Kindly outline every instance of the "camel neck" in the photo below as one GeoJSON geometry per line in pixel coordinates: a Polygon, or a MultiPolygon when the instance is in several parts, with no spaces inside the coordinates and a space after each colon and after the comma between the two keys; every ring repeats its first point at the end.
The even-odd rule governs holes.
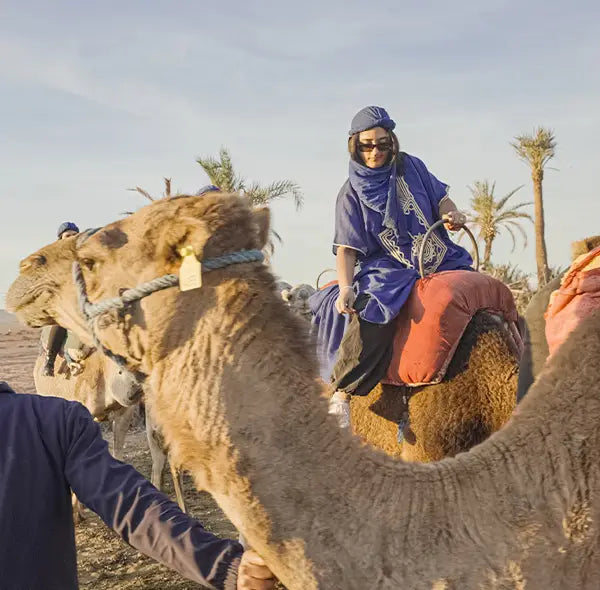
{"type": "Polygon", "coordinates": [[[327,414],[327,403],[318,384],[314,348],[306,336],[306,325],[273,300],[267,305],[248,288],[246,294],[227,286],[236,297],[217,291],[204,293],[205,308],[194,317],[182,302],[178,307],[186,321],[173,322],[179,327],[164,335],[161,345],[171,354],[152,351],[158,360],[151,389],[156,392],[156,411],[176,459],[193,472],[198,486],[208,490],[251,546],[279,569],[275,572],[290,590],[329,587],[322,580],[339,580],[339,588],[394,587],[373,583],[402,554],[406,587],[416,587],[417,579],[435,582],[467,553],[483,568],[489,552],[495,552],[494,537],[502,538],[516,554],[523,549],[515,544],[513,528],[522,516],[523,507],[537,504],[541,491],[532,478],[532,462],[551,461],[551,456],[528,457],[520,450],[530,443],[522,438],[522,428],[513,423],[506,431],[470,453],[432,465],[404,464],[363,445],[348,432],[340,431],[334,417],[327,414]],[[499,489],[512,499],[483,511],[480,506],[496,496],[499,489]],[[368,555],[356,566],[356,547],[376,548],[377,560],[368,555]],[[425,554],[428,558],[416,572],[412,564],[420,563],[425,554]]]}
{"type": "MultiPolygon", "coordinates": [[[[288,311],[275,305],[268,309],[242,298],[227,300],[227,311],[219,306],[198,315],[191,340],[189,317],[181,336],[168,334],[169,349],[177,351],[177,362],[167,356],[159,366],[160,379],[152,385],[159,395],[157,415],[171,414],[175,419],[163,425],[169,442],[183,439],[181,429],[192,428],[189,436],[200,443],[181,452],[177,441],[172,451],[180,454],[180,461],[196,474],[197,484],[209,491],[251,545],[264,556],[278,555],[273,561],[289,571],[276,572],[290,589],[318,587],[318,570],[337,566],[323,563],[334,547],[347,548],[349,531],[365,546],[379,546],[381,535],[405,538],[410,518],[402,502],[428,514],[444,510],[435,499],[445,483],[441,469],[432,465],[405,465],[361,444],[356,436],[339,429],[336,418],[328,414],[322,383],[318,382],[313,345],[306,336],[307,326],[303,320],[291,317],[288,311]],[[314,578],[295,579],[300,561],[310,564],[301,571],[313,571],[314,578]],[[182,379],[193,365],[202,367],[202,374],[183,383],[182,379]],[[198,403],[188,402],[191,390],[198,403]],[[350,529],[339,524],[350,523],[350,529]]],[[[433,520],[444,526],[448,515],[433,520]]],[[[340,582],[348,574],[340,570],[340,582]]],[[[354,582],[339,587],[357,587],[354,582]]],[[[372,566],[364,566],[365,577],[372,566]]],[[[370,586],[366,577],[363,587],[370,586]]]]}

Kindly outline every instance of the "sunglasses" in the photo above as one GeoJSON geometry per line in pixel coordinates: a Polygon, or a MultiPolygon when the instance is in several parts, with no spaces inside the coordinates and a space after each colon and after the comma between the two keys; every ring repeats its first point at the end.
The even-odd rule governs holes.
{"type": "Polygon", "coordinates": [[[381,152],[389,152],[392,148],[392,143],[389,141],[384,141],[376,144],[370,143],[359,143],[358,148],[360,152],[370,152],[377,148],[381,152]]]}

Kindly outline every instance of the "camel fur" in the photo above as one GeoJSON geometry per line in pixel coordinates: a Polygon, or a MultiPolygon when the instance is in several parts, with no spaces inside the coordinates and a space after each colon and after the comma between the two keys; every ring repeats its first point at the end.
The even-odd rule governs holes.
{"type": "MultiPolygon", "coordinates": [[[[265,265],[246,263],[204,274],[202,288],[181,293],[176,287],[156,293],[131,306],[119,321],[109,317],[97,319],[94,326],[103,344],[127,359],[129,368],[147,374],[153,412],[176,460],[192,473],[197,486],[210,492],[236,527],[289,590],[335,589],[363,590],[479,588],[594,589],[600,587],[599,517],[600,513],[600,389],[596,359],[600,356],[600,314],[593,314],[561,347],[506,426],[469,452],[432,464],[405,464],[368,447],[347,431],[340,431],[317,382],[317,362],[300,319],[293,316],[274,292],[273,277],[265,265]]],[[[238,197],[207,195],[159,201],[98,232],[76,250],[92,302],[117,295],[119,290],[179,270],[179,249],[191,245],[201,260],[243,249],[262,248],[268,239],[268,213],[252,210],[238,197]]],[[[74,299],[68,299],[72,315],[78,314],[74,299]]]]}

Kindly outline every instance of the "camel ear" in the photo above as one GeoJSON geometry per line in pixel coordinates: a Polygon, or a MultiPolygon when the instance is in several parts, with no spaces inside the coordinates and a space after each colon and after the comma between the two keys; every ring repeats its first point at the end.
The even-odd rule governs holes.
{"type": "Polygon", "coordinates": [[[285,302],[289,302],[291,298],[291,294],[290,290],[286,289],[285,289],[281,292],[281,296],[282,298],[285,302]]]}
{"type": "Polygon", "coordinates": [[[255,224],[257,225],[259,242],[258,248],[263,249],[267,244],[269,240],[270,230],[270,210],[266,207],[259,208],[252,211],[252,217],[255,224]]]}
{"type": "Polygon", "coordinates": [[[208,225],[201,219],[186,216],[177,218],[178,223],[166,226],[165,231],[161,236],[157,245],[158,255],[169,262],[175,262],[179,267],[180,255],[180,250],[190,245],[198,257],[202,258],[205,245],[210,236],[208,225]]]}

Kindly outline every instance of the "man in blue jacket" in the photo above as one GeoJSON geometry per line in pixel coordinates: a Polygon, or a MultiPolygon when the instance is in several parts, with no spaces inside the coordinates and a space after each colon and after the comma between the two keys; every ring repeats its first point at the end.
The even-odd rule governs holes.
{"type": "Polygon", "coordinates": [[[70,488],[84,504],[95,512],[130,545],[199,584],[220,590],[271,590],[274,585],[272,574],[256,554],[244,550],[238,542],[216,537],[183,512],[131,466],[118,461],[111,456],[97,424],[82,404],[56,398],[34,395],[18,395],[4,382],[0,381],[0,590],[72,590],[78,588],[73,520],[70,488]]]}

